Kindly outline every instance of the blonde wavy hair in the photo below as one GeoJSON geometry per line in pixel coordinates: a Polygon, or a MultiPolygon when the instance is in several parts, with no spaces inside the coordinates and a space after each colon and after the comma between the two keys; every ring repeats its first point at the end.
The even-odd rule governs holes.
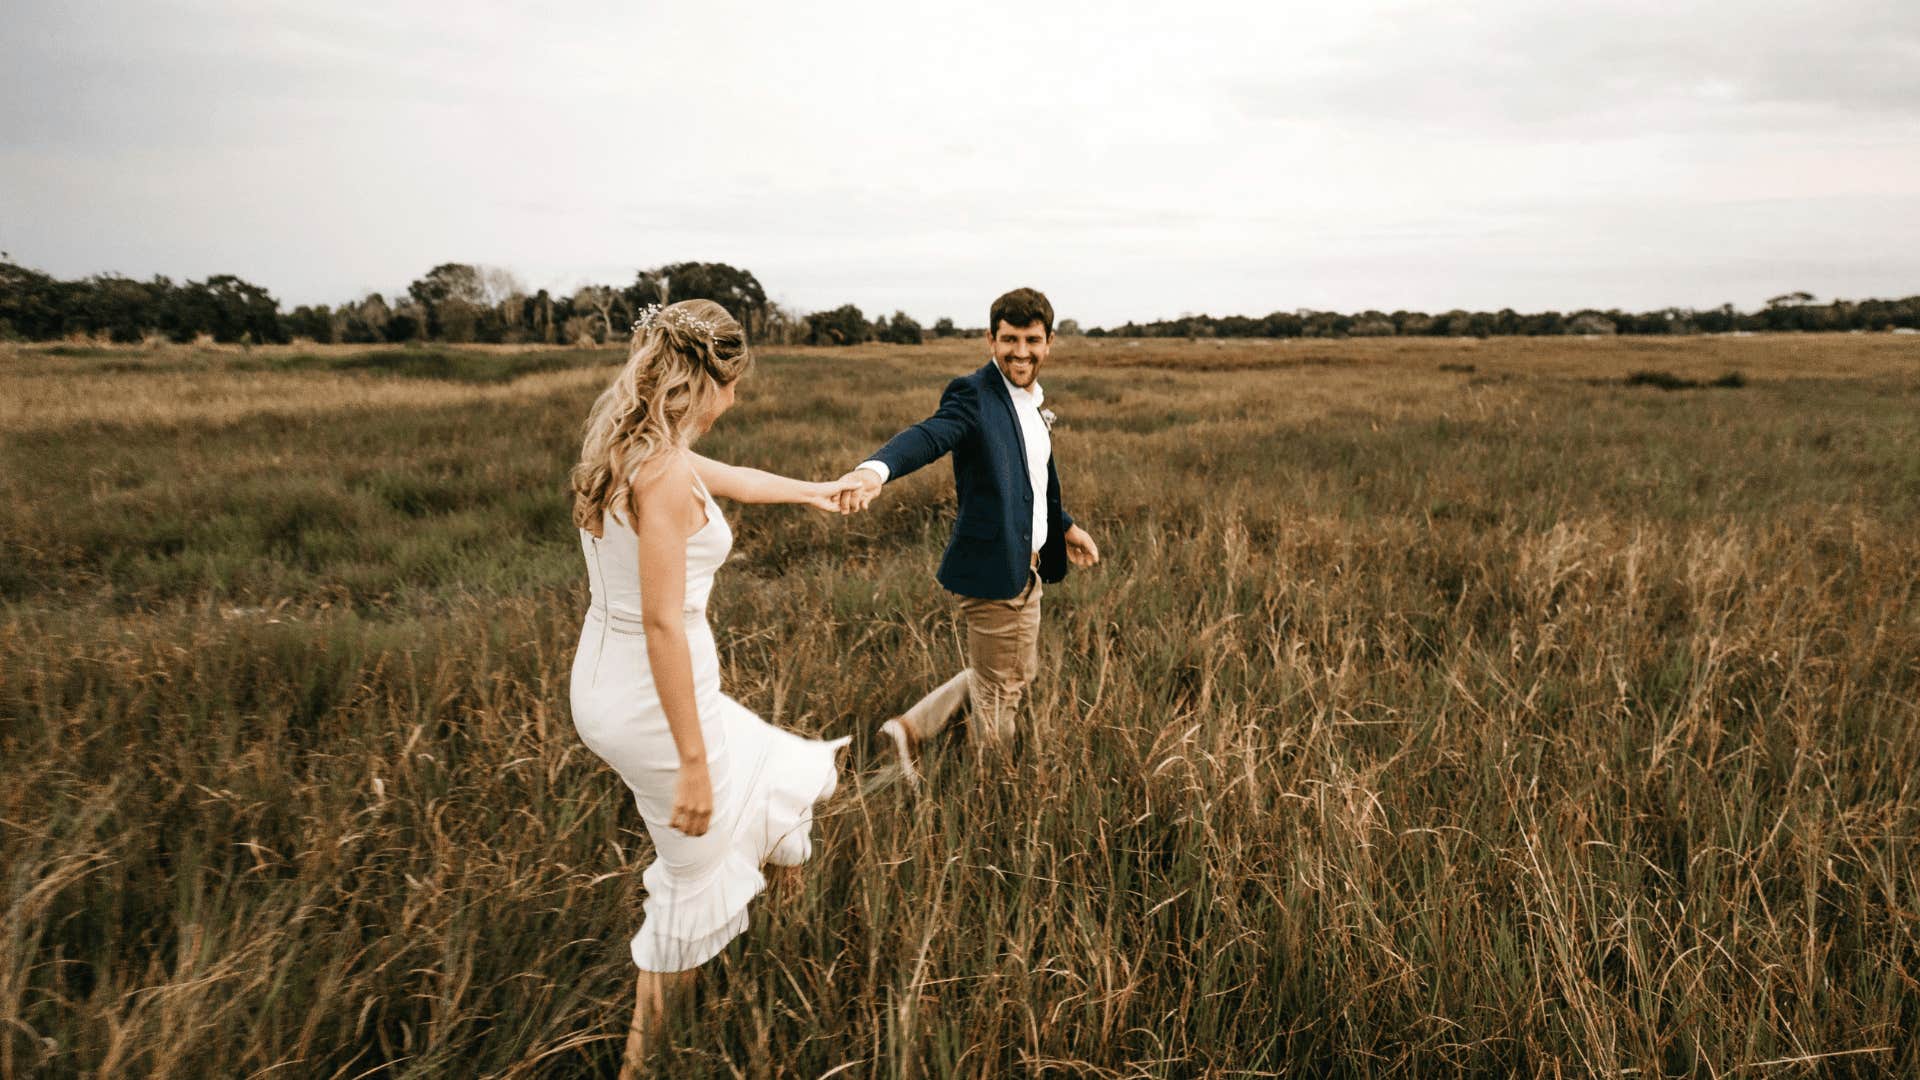
{"type": "Polygon", "coordinates": [[[596,400],[585,424],[581,458],[570,472],[574,524],[596,536],[602,535],[604,517],[610,512],[635,521],[631,485],[636,474],[664,453],[688,445],[697,433],[697,425],[711,413],[720,390],[746,374],[753,364],[742,327],[723,307],[707,299],[681,301],[653,312],[633,330],[628,360],[614,381],[596,400]]]}

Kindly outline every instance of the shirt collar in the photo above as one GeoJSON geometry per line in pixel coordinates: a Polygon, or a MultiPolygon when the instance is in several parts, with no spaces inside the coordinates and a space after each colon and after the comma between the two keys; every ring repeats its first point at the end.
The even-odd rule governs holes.
{"type": "Polygon", "coordinates": [[[993,364],[996,373],[1000,378],[1011,396],[1017,401],[1025,397],[1035,409],[1041,407],[1044,397],[1044,391],[1041,385],[1036,380],[1030,388],[1022,388],[1014,385],[1007,378],[997,363],[993,364]]]}

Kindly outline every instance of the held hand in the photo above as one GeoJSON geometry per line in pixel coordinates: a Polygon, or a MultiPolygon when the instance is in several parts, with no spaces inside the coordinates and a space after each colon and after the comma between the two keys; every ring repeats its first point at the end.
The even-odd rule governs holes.
{"type": "Polygon", "coordinates": [[[858,489],[858,481],[843,477],[839,480],[810,483],[805,486],[802,503],[826,512],[845,513],[842,500],[848,495],[858,489]]]}
{"type": "Polygon", "coordinates": [[[689,836],[702,836],[707,830],[712,816],[713,798],[710,776],[707,764],[703,761],[692,765],[682,765],[679,772],[673,809],[669,824],[673,828],[689,836]]]}
{"type": "Polygon", "coordinates": [[[838,483],[851,484],[850,488],[841,492],[838,497],[840,513],[847,514],[864,511],[879,493],[883,485],[880,477],[871,470],[856,468],[841,477],[838,483]]]}
{"type": "Polygon", "coordinates": [[[1100,558],[1099,550],[1093,539],[1086,531],[1076,524],[1068,528],[1064,535],[1069,561],[1074,565],[1080,567],[1089,567],[1098,563],[1100,558]]]}

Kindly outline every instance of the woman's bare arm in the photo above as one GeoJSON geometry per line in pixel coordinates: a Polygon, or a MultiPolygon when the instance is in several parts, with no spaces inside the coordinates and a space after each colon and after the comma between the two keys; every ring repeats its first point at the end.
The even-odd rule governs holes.
{"type": "Polygon", "coordinates": [[[689,452],[694,468],[712,494],[739,502],[762,504],[787,503],[809,505],[823,510],[836,511],[840,509],[836,495],[854,485],[842,480],[814,482],[800,480],[761,470],[729,464],[689,452]]]}
{"type": "Polygon", "coordinates": [[[690,649],[683,615],[686,575],[686,542],[698,524],[693,519],[693,468],[684,454],[669,453],[648,466],[634,481],[635,530],[639,539],[639,567],[642,616],[649,664],[682,769],[670,825],[691,836],[704,834],[712,813],[712,797],[704,738],[700,727],[690,649]]]}

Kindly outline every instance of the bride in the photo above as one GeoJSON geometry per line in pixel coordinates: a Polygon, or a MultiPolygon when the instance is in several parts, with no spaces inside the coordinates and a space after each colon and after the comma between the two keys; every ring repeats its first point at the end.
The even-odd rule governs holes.
{"type": "Polygon", "coordinates": [[[657,852],[642,876],[648,893],[630,951],[640,973],[622,1076],[636,1076],[672,992],[691,983],[694,970],[747,928],[749,901],[764,889],[763,864],[794,867],[808,858],[813,807],[837,787],[837,752],[849,739],[813,740],[772,726],[723,693],[707,604],[715,573],[730,551],[733,536],[714,496],[750,503],[798,503],[833,512],[848,484],[807,482],[702,458],[689,448],[734,402],[736,385],[753,363],[740,324],[711,300],[691,300],[649,310],[635,326],[628,361],[590,411],[580,461],[571,474],[574,508],[592,593],[570,679],[574,725],[585,744],[616,770],[631,790],[657,852]]]}

